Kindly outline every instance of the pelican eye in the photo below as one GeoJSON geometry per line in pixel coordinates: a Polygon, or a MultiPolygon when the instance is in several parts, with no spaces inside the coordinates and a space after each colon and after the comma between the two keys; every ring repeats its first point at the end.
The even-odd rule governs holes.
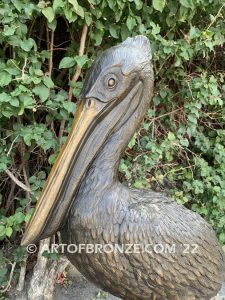
{"type": "Polygon", "coordinates": [[[108,87],[111,88],[115,87],[116,83],[116,82],[115,78],[109,78],[108,81],[108,87]]]}
{"type": "Polygon", "coordinates": [[[86,100],[86,108],[90,108],[94,107],[94,99],[92,99],[90,98],[86,100]]]}

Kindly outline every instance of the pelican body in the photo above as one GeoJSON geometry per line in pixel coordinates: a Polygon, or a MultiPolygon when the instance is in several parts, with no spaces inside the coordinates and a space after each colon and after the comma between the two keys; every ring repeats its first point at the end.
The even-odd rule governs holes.
{"type": "Polygon", "coordinates": [[[151,51],[148,39],[142,36],[127,39],[122,43],[105,51],[97,58],[85,80],[73,126],[70,134],[49,176],[45,187],[23,237],[22,244],[27,245],[49,236],[60,230],[65,244],[85,245],[120,246],[125,245],[130,248],[123,251],[97,251],[90,253],[85,250],[67,254],[69,259],[86,278],[98,286],[116,296],[126,300],[190,300],[194,299],[205,300],[215,296],[225,278],[225,261],[224,254],[212,229],[199,215],[161,194],[146,190],[131,189],[120,183],[117,176],[120,159],[128,143],[144,116],[152,96],[153,84],[153,74],[151,60],[151,51]],[[139,245],[137,250],[135,245],[139,245]]]}

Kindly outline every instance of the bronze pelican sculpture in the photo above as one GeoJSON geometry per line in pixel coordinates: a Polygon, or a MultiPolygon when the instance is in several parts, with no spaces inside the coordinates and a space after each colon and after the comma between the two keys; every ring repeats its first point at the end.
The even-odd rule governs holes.
{"type": "Polygon", "coordinates": [[[130,189],[119,182],[117,176],[120,159],[131,137],[143,118],[152,95],[153,85],[153,74],[151,60],[151,51],[148,39],[142,36],[127,39],[122,43],[103,52],[94,63],[85,81],[79,105],[71,132],[50,174],[45,187],[24,235],[22,244],[26,245],[50,236],[60,229],[63,242],[68,244],[117,245],[151,245],[154,251],[133,251],[114,251],[89,253],[85,251],[68,254],[69,259],[86,278],[105,290],[125,300],[176,300],[209,299],[218,292],[225,278],[225,261],[224,254],[211,227],[197,214],[176,203],[162,194],[145,190],[130,189]],[[156,251],[153,245],[175,245],[175,251],[156,251]]]}

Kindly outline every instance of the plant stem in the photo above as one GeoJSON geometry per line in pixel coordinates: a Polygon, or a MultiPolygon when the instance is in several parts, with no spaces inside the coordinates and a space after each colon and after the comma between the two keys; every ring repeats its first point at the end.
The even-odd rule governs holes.
{"type": "MultiPolygon", "coordinates": [[[[84,55],[85,45],[87,36],[88,28],[86,24],[84,24],[82,31],[80,42],[79,52],[79,56],[80,56],[84,55]]],[[[79,65],[77,64],[76,68],[75,73],[71,81],[71,83],[76,83],[81,73],[81,69],[79,65]]],[[[65,127],[65,120],[62,120],[60,125],[59,136],[58,138],[59,140],[60,141],[63,135],[65,127]]],[[[74,87],[70,86],[68,94],[68,101],[70,102],[72,99],[73,93],[72,95],[73,89],[73,88],[74,87]]]]}

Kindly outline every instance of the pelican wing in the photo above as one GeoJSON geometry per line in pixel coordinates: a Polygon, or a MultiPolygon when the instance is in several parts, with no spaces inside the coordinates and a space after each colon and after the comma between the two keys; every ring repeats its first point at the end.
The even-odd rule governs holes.
{"type": "Polygon", "coordinates": [[[159,193],[131,190],[131,197],[130,204],[120,227],[120,244],[128,244],[143,245],[141,253],[125,254],[131,268],[135,274],[138,280],[143,282],[157,294],[163,297],[173,297],[173,299],[209,299],[203,297],[215,296],[225,278],[225,262],[224,255],[213,230],[199,215],[178,204],[159,193]]]}

